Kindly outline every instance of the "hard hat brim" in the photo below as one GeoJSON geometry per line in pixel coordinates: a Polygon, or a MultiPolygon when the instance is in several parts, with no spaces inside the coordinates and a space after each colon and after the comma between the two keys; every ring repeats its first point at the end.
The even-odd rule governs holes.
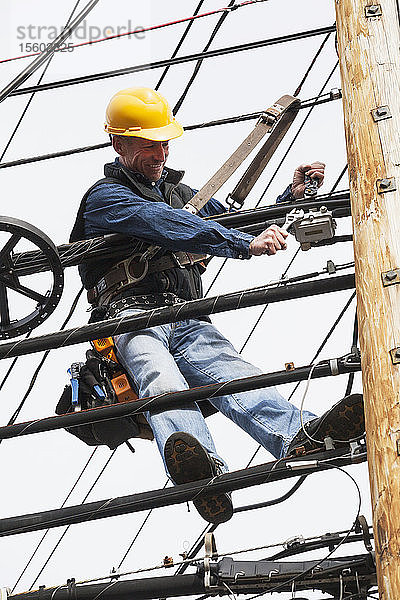
{"type": "Polygon", "coordinates": [[[111,134],[130,137],[136,137],[154,141],[167,141],[181,136],[184,131],[182,126],[175,119],[170,123],[162,127],[145,129],[141,128],[135,128],[135,130],[131,130],[117,131],[113,128],[105,124],[105,130],[111,134]]]}

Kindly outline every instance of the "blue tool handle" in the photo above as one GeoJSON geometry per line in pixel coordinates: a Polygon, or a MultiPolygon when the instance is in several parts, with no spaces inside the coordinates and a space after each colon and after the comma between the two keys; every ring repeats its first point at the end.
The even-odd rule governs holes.
{"type": "MultiPolygon", "coordinates": [[[[72,367],[79,363],[74,363],[67,371],[71,379],[70,380],[71,384],[72,396],[71,401],[73,406],[78,406],[79,404],[79,383],[78,378],[73,376],[74,372],[74,370],[72,367]]],[[[76,370],[75,369],[75,374],[76,374],[76,370]]]]}
{"type": "Polygon", "coordinates": [[[103,398],[107,397],[106,396],[102,388],[98,385],[94,385],[94,389],[98,397],[103,399],[103,398]]]}

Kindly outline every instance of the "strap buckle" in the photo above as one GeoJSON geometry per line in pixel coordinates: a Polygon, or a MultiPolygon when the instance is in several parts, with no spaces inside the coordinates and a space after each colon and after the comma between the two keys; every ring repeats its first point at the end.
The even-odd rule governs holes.
{"type": "Polygon", "coordinates": [[[126,280],[120,281],[117,285],[116,289],[119,290],[127,285],[138,283],[146,277],[148,270],[149,264],[148,260],[142,260],[143,255],[140,253],[136,253],[127,259],[121,262],[117,267],[122,267],[126,276],[126,280]]]}

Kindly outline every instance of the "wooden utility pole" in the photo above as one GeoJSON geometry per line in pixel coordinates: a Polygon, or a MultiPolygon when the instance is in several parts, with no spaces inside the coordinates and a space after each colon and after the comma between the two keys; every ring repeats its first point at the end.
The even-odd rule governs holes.
{"type": "Polygon", "coordinates": [[[368,457],[373,514],[379,593],[382,600],[400,600],[400,293],[400,37],[399,8],[396,0],[335,0],[349,170],[353,222],[358,316],[366,420],[368,457]]]}

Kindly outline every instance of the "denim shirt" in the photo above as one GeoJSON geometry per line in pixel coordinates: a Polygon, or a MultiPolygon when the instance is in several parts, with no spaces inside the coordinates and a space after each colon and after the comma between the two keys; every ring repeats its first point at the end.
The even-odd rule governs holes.
{"type": "MultiPolygon", "coordinates": [[[[112,182],[99,185],[91,191],[87,199],[85,215],[85,236],[89,238],[113,232],[132,236],[173,251],[179,250],[202,254],[241,259],[249,258],[249,247],[254,236],[232,229],[228,229],[212,220],[205,220],[201,217],[216,215],[227,212],[227,208],[214,198],[210,199],[196,216],[183,209],[172,208],[165,202],[150,201],[141,197],[125,186],[112,182]]],[[[151,182],[141,174],[132,172],[132,175],[163,198],[161,187],[167,175],[165,169],[161,178],[156,182],[151,182]]],[[[291,199],[290,185],[282,195],[277,198],[277,203],[291,199]]],[[[117,158],[110,168],[121,168],[117,158]]],[[[193,195],[197,192],[193,189],[193,195]]]]}

